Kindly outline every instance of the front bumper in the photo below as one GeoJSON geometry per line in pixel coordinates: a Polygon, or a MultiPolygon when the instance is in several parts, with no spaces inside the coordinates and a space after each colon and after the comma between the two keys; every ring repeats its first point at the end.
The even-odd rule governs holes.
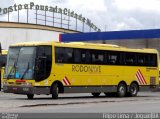
{"type": "Polygon", "coordinates": [[[3,88],[3,92],[8,93],[21,94],[34,94],[34,87],[32,86],[24,86],[26,87],[22,86],[5,86],[4,84],[3,88]]]}
{"type": "Polygon", "coordinates": [[[12,86],[4,85],[3,88],[3,92],[6,93],[22,94],[50,94],[50,87],[40,87],[26,86],[12,86]]]}

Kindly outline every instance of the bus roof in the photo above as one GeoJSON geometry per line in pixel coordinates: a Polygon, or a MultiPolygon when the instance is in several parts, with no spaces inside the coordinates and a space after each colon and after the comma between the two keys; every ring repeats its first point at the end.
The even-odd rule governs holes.
{"type": "Polygon", "coordinates": [[[52,45],[50,44],[54,42],[52,41],[43,41],[45,42],[41,41],[36,41],[32,42],[22,42],[10,45],[11,47],[14,46],[12,47],[17,46],[33,46],[46,45],[52,45]]]}
{"type": "Polygon", "coordinates": [[[157,53],[159,52],[155,49],[144,48],[140,49],[130,48],[125,47],[112,44],[105,44],[91,43],[77,42],[70,42],[68,43],[56,43],[57,46],[71,47],[78,48],[82,48],[95,49],[108,50],[121,51],[136,52],[140,52],[153,53],[157,53]]]}
{"type": "Polygon", "coordinates": [[[14,44],[11,45],[11,47],[18,46],[32,46],[47,45],[61,46],[66,47],[81,48],[95,49],[104,50],[122,51],[135,52],[140,52],[153,53],[157,53],[159,52],[155,49],[144,48],[140,49],[132,48],[125,47],[111,44],[104,44],[94,43],[78,42],[67,42],[69,43],[63,42],[57,42],[53,41],[43,42],[35,41],[37,42],[26,42],[14,44]]]}

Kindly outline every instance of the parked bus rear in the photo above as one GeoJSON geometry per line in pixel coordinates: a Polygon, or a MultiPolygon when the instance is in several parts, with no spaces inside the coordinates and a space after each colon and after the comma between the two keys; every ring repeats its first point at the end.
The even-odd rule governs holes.
{"type": "Polygon", "coordinates": [[[0,91],[2,87],[3,89],[3,81],[4,69],[7,59],[7,50],[2,50],[0,56],[0,79],[1,77],[0,84],[1,85],[0,88],[1,86],[0,91]]]}

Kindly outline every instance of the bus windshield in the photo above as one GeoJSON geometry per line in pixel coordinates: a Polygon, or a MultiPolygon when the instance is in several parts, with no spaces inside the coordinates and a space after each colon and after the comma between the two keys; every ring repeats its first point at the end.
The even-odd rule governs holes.
{"type": "Polygon", "coordinates": [[[5,78],[16,79],[33,79],[34,77],[34,69],[35,63],[36,51],[36,47],[10,47],[9,50],[7,61],[5,72],[5,78]]]}

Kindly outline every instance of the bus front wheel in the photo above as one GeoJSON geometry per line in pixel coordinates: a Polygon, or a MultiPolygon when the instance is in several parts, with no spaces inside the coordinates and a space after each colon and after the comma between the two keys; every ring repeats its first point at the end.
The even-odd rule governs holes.
{"type": "Polygon", "coordinates": [[[100,93],[90,93],[95,97],[99,97],[100,93]]]}
{"type": "Polygon", "coordinates": [[[29,99],[33,99],[34,95],[35,94],[27,94],[27,98],[29,99]]]}
{"type": "Polygon", "coordinates": [[[54,99],[58,99],[59,88],[57,83],[55,83],[54,85],[53,83],[52,90],[52,98],[54,99]]]}
{"type": "Polygon", "coordinates": [[[120,83],[118,86],[117,91],[117,96],[120,97],[124,97],[126,94],[127,88],[125,84],[124,83],[120,83]]]}

